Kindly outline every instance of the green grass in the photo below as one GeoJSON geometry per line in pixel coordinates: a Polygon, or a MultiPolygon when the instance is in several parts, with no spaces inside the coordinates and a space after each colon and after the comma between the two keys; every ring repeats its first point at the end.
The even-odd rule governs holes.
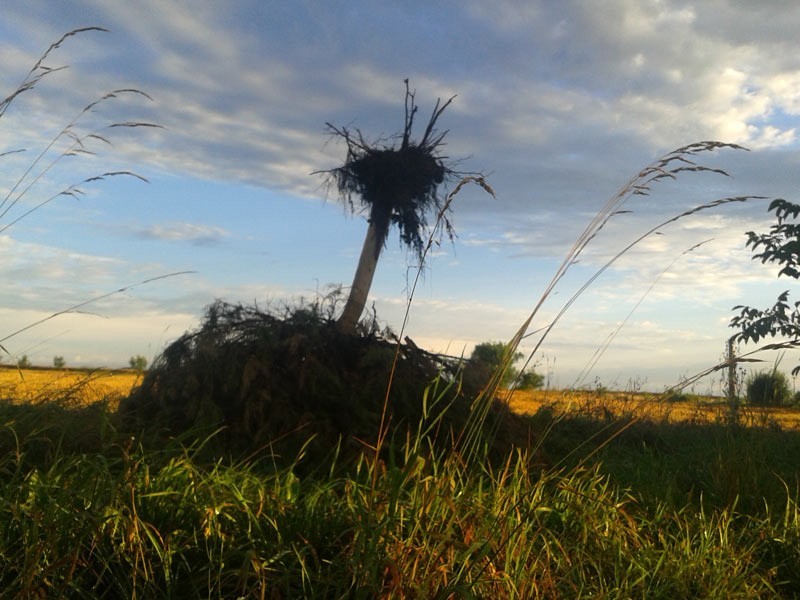
{"type": "Polygon", "coordinates": [[[149,449],[113,427],[114,418],[102,409],[1,405],[0,410],[0,585],[8,597],[150,598],[235,597],[561,598],[568,597],[717,598],[792,597],[800,592],[800,520],[796,479],[790,467],[798,443],[793,434],[772,430],[645,424],[630,427],[602,446],[601,438],[623,424],[586,419],[558,422],[538,449],[537,456],[559,452],[579,437],[600,430],[591,460],[587,448],[561,467],[544,468],[522,448],[494,467],[484,460],[465,461],[459,453],[433,450],[424,431],[393,442],[395,463],[376,462],[365,456],[346,472],[335,468],[335,455],[298,477],[297,463],[277,468],[270,460],[245,462],[210,461],[177,440],[149,449]]]}

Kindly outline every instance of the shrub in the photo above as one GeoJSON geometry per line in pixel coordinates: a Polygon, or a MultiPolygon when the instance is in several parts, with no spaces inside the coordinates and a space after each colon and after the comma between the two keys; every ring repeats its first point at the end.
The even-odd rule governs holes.
{"type": "Polygon", "coordinates": [[[483,342],[475,346],[465,369],[465,373],[468,379],[481,387],[486,385],[494,372],[503,366],[504,360],[509,363],[500,382],[500,387],[508,388],[516,381],[516,389],[533,389],[541,387],[544,383],[544,377],[532,370],[522,373],[512,364],[524,357],[523,353],[517,351],[506,357],[506,344],[499,342],[483,342]]]}
{"type": "Polygon", "coordinates": [[[747,383],[747,399],[748,403],[754,405],[779,406],[788,402],[792,396],[789,384],[786,375],[776,369],[769,372],[762,372],[755,375],[750,378],[747,383]]]}
{"type": "Polygon", "coordinates": [[[688,402],[691,400],[690,396],[686,393],[682,391],[678,390],[667,390],[662,397],[665,402],[674,403],[688,402]]]}
{"type": "Polygon", "coordinates": [[[131,369],[142,371],[147,368],[147,359],[141,355],[132,356],[129,360],[129,365],[131,369]]]}
{"type": "Polygon", "coordinates": [[[517,385],[517,389],[537,389],[543,387],[544,383],[544,376],[541,374],[534,371],[526,371],[521,376],[517,385]]]}

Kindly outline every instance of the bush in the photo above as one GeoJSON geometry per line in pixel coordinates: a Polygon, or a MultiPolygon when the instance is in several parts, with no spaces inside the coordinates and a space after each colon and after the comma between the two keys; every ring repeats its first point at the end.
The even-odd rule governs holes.
{"type": "Polygon", "coordinates": [[[140,355],[135,355],[137,356],[132,356],[129,360],[129,364],[130,368],[136,370],[140,371],[144,371],[147,367],[148,360],[144,356],[140,355]]]}
{"type": "Polygon", "coordinates": [[[495,371],[503,366],[504,360],[510,361],[500,382],[500,388],[508,388],[516,381],[516,389],[533,389],[542,387],[544,383],[544,377],[532,370],[527,371],[520,375],[520,371],[512,365],[524,357],[522,352],[514,352],[511,356],[506,356],[506,345],[501,342],[484,342],[476,345],[465,369],[465,373],[469,381],[474,382],[479,388],[486,385],[495,371]]]}
{"type": "Polygon", "coordinates": [[[778,406],[788,403],[792,395],[786,375],[779,371],[775,370],[768,372],[762,372],[750,377],[747,383],[747,399],[748,403],[753,405],[778,406]]]}
{"type": "Polygon", "coordinates": [[[517,384],[517,389],[525,390],[530,389],[537,389],[543,387],[544,383],[544,376],[534,371],[526,371],[521,376],[517,384]]]}

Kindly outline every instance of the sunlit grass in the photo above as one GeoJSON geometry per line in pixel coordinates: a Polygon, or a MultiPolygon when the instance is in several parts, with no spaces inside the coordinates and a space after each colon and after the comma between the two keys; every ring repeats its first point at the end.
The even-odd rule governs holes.
{"type": "MultiPolygon", "coordinates": [[[[600,390],[516,390],[507,395],[509,406],[515,413],[531,415],[545,408],[561,415],[590,415],[601,419],[614,418],[632,418],[660,423],[685,423],[704,424],[725,423],[731,420],[731,409],[724,398],[709,396],[691,396],[675,401],[669,395],[661,394],[600,390]]],[[[800,431],[800,407],[755,406],[739,405],[737,409],[736,422],[743,426],[774,427],[789,431],[800,431]]]]}

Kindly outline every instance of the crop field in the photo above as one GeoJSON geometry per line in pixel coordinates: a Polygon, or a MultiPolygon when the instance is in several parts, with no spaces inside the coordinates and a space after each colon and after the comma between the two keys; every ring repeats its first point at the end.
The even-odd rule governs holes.
{"type": "MultiPolygon", "coordinates": [[[[532,415],[544,408],[561,415],[578,414],[604,418],[631,418],[663,423],[680,423],[703,424],[725,423],[731,416],[730,409],[723,398],[707,396],[690,397],[681,401],[668,401],[662,394],[582,390],[517,390],[502,397],[516,414],[532,415]]],[[[84,406],[107,400],[112,408],[141,381],[142,373],[133,370],[28,368],[0,367],[0,399],[21,403],[51,402],[55,399],[84,406]]],[[[778,427],[783,430],[800,431],[800,409],[793,407],[763,407],[739,406],[738,421],[745,425],[778,427]]]]}
{"type": "Polygon", "coordinates": [[[96,369],[92,370],[74,369],[49,369],[41,368],[19,369],[12,367],[0,368],[0,399],[16,402],[33,403],[47,401],[60,400],[81,405],[87,405],[106,400],[113,406],[133,388],[141,379],[141,373],[133,370],[114,370],[96,369]]]}
{"type": "MultiPolygon", "coordinates": [[[[545,407],[557,414],[580,414],[603,418],[632,418],[663,423],[715,424],[728,422],[732,416],[731,410],[724,398],[705,396],[691,397],[681,401],[670,401],[660,394],[652,394],[608,391],[600,392],[581,390],[564,391],[554,390],[527,390],[514,392],[507,398],[510,409],[519,414],[531,415],[545,407]]],[[[800,431],[800,409],[793,407],[759,407],[743,405],[737,408],[737,420],[741,425],[778,427],[783,430],[800,431]]]]}

